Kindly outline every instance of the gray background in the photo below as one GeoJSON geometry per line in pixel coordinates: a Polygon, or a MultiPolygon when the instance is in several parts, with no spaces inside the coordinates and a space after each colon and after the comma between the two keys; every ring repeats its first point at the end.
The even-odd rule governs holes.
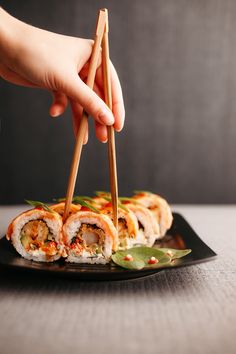
{"type": "MultiPolygon", "coordinates": [[[[124,130],[117,138],[119,185],[121,194],[129,194],[134,189],[147,189],[159,192],[175,203],[236,203],[236,156],[236,118],[236,2],[232,0],[166,0],[96,1],[92,0],[80,1],[76,0],[20,1],[0,1],[2,6],[15,16],[34,25],[53,31],[75,36],[92,37],[98,8],[106,6],[110,11],[110,36],[111,56],[120,76],[126,104],[126,125],[124,130]]],[[[51,98],[48,92],[18,87],[1,81],[1,106],[0,203],[21,203],[24,198],[46,200],[65,194],[74,141],[69,110],[63,117],[53,120],[47,116],[51,98]]],[[[91,130],[91,138],[83,153],[77,188],[77,193],[88,194],[97,189],[108,189],[108,179],[106,146],[97,143],[91,130]]]]}

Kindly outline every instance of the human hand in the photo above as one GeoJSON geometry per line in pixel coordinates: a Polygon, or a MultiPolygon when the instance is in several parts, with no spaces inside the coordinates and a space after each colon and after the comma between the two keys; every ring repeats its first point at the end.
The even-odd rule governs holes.
{"type": "MultiPolygon", "coordinates": [[[[65,110],[69,100],[72,110],[75,133],[77,132],[81,118],[83,109],[94,118],[95,124],[96,135],[99,140],[103,142],[107,142],[107,130],[106,125],[114,125],[115,130],[119,131],[123,128],[125,114],[121,87],[119,81],[117,74],[112,63],[110,64],[112,88],[113,108],[113,114],[104,102],[102,73],[101,66],[101,57],[98,65],[93,92],[85,83],[88,73],[89,64],[88,63],[91,55],[93,42],[90,40],[66,36],[42,30],[24,23],[7,14],[4,10],[0,9],[0,76],[6,80],[15,84],[24,86],[47,89],[53,93],[53,102],[50,108],[50,116],[56,117],[62,114],[65,110]]],[[[86,143],[88,139],[88,128],[84,141],[86,143]]]]}

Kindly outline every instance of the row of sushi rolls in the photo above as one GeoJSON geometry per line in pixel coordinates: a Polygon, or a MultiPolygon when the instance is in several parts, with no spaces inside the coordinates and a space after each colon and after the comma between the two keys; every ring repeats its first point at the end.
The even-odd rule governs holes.
{"type": "Polygon", "coordinates": [[[8,228],[6,237],[13,245],[18,253],[26,259],[41,262],[53,262],[63,257],[67,262],[99,264],[105,264],[110,262],[112,254],[118,250],[124,250],[138,246],[143,246],[152,247],[156,240],[163,238],[170,227],[173,219],[170,207],[165,199],[156,194],[149,192],[138,191],[131,197],[127,197],[119,198],[118,211],[118,229],[115,228],[112,219],[112,206],[110,194],[105,192],[97,192],[95,197],[75,197],[71,205],[69,216],[63,224],[63,217],[65,202],[63,199],[55,204],[49,205],[39,205],[22,213],[13,220],[8,228]]]}

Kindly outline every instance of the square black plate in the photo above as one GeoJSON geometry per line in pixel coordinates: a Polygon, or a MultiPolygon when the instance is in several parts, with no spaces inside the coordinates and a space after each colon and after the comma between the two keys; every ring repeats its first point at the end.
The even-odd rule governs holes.
{"type": "MultiPolygon", "coordinates": [[[[74,277],[83,280],[122,280],[136,278],[151,275],[161,271],[166,268],[134,270],[127,270],[112,264],[103,265],[91,264],[80,264],[68,263],[62,260],[52,263],[44,263],[29,261],[21,257],[15,250],[9,241],[8,242],[5,237],[0,240],[0,264],[1,266],[9,269],[39,272],[45,272],[52,275],[59,275],[65,277],[74,277]]],[[[154,244],[158,247],[166,247],[180,249],[188,248],[192,249],[192,252],[183,258],[175,261],[175,263],[168,267],[166,269],[199,263],[210,259],[216,256],[216,253],[205,244],[181,215],[177,213],[173,213],[174,219],[172,227],[164,238],[154,244]]]]}

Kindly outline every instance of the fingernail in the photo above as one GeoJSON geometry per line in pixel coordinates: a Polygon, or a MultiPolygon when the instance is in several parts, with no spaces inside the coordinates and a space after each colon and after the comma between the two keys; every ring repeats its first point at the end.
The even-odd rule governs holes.
{"type": "Polygon", "coordinates": [[[57,117],[61,114],[60,110],[56,109],[57,110],[54,110],[51,114],[52,117],[57,117]]]}
{"type": "Polygon", "coordinates": [[[121,132],[123,128],[123,126],[118,129],[116,129],[117,132],[121,132]]]}
{"type": "Polygon", "coordinates": [[[114,117],[111,111],[110,110],[105,108],[106,109],[104,109],[99,113],[98,118],[103,124],[108,125],[113,125],[114,123],[114,117]]]}
{"type": "Polygon", "coordinates": [[[100,141],[104,144],[107,143],[108,139],[104,140],[100,141]]]}

